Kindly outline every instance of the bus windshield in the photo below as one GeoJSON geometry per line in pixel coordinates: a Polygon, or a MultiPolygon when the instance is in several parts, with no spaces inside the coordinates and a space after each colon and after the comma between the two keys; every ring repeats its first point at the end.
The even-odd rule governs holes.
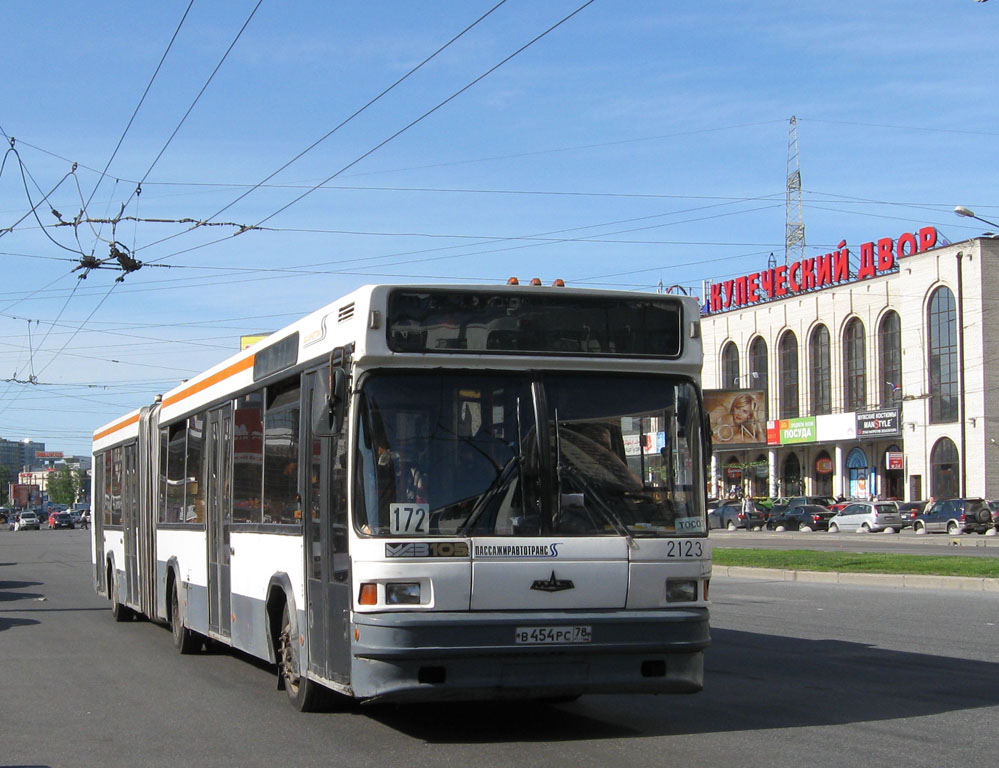
{"type": "Polygon", "coordinates": [[[664,376],[620,376],[555,373],[510,375],[436,371],[431,373],[380,373],[367,376],[359,395],[357,454],[355,458],[354,523],[360,534],[384,536],[507,536],[574,535],[672,536],[705,534],[700,406],[694,385],[683,379],[664,376]]]}

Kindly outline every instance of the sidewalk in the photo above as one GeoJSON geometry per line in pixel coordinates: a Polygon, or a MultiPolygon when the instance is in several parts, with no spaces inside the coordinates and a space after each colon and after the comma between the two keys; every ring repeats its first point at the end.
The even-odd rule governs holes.
{"type": "Polygon", "coordinates": [[[712,576],[725,576],[733,578],[753,579],[830,584],[842,584],[896,588],[973,591],[995,593],[999,594],[999,578],[960,577],[904,574],[878,574],[804,571],[713,565],[712,576]]]}

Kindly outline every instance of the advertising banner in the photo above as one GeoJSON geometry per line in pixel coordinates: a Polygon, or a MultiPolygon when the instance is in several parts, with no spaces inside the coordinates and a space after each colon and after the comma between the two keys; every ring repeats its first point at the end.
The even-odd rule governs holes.
{"type": "Polygon", "coordinates": [[[898,407],[874,411],[858,412],[856,416],[856,436],[861,437],[896,436],[901,435],[901,425],[898,407]]]}
{"type": "Polygon", "coordinates": [[[801,417],[790,419],[775,420],[768,422],[767,435],[767,441],[769,445],[783,445],[803,443],[811,443],[816,441],[816,417],[801,417]]]}
{"type": "Polygon", "coordinates": [[[742,445],[764,445],[766,441],[766,390],[705,390],[704,395],[705,406],[710,418],[714,448],[742,445]]]}

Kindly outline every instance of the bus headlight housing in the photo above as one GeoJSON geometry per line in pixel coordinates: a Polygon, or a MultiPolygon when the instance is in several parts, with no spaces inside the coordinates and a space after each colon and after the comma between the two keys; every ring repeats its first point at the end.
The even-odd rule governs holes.
{"type": "Polygon", "coordinates": [[[421,591],[420,584],[416,582],[401,582],[397,583],[385,583],[385,600],[387,605],[417,605],[421,603],[421,591]]]}
{"type": "Polygon", "coordinates": [[[691,579],[666,579],[666,602],[694,602],[697,598],[697,580],[691,579]]]}

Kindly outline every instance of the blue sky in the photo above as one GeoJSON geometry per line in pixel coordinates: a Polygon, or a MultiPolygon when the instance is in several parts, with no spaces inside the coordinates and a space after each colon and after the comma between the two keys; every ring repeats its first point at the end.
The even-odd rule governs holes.
{"type": "Polygon", "coordinates": [[[236,351],[240,334],[276,329],[360,285],[373,282],[504,282],[510,276],[565,279],[569,285],[654,291],[660,283],[692,287],[760,269],[772,251],[783,262],[789,118],[796,115],[808,255],[933,225],[955,243],[988,228],[951,213],[957,204],[999,221],[999,108],[996,46],[999,4],[959,0],[886,0],[879,2],[616,2],[596,0],[478,81],[473,82],[583,5],[581,0],[484,2],[282,2],[261,0],[177,0],[149,3],[8,0],[0,33],[0,124],[7,153],[0,179],[0,256],[6,266],[0,299],[0,438],[44,440],[50,450],[87,454],[92,430],[236,351]],[[117,282],[122,273],[100,268],[79,279],[82,257],[108,258],[112,241],[146,265],[117,282]],[[52,207],[63,217],[121,221],[59,226],[52,207]],[[380,98],[381,93],[458,35],[458,39],[380,98]],[[324,140],[260,187],[262,181],[329,133],[324,140]],[[184,219],[220,224],[194,228],[184,219]]]}

